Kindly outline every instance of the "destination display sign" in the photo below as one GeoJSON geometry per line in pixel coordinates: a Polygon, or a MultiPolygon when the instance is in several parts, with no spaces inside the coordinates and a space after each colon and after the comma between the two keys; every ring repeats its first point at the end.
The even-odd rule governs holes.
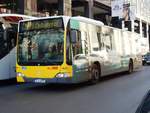
{"type": "Polygon", "coordinates": [[[58,28],[63,28],[63,19],[61,18],[56,18],[54,19],[44,19],[36,20],[21,22],[20,25],[20,31],[18,32],[21,32],[33,30],[48,29],[50,29],[55,28],[53,29],[58,28]]]}

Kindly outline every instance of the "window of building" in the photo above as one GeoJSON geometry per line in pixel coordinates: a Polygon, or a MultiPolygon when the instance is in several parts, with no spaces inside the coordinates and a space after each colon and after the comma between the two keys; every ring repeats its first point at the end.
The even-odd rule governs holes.
{"type": "MultiPolygon", "coordinates": [[[[2,0],[0,1],[0,13],[18,13],[19,11],[23,9],[20,9],[21,7],[19,6],[20,5],[19,2],[20,0],[2,0]]],[[[23,3],[22,4],[23,4],[23,3]]],[[[23,7],[22,7],[23,8],[23,7]]]]}

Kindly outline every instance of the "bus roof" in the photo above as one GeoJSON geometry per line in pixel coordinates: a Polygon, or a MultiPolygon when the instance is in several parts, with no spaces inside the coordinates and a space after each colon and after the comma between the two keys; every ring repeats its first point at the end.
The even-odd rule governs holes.
{"type": "Polygon", "coordinates": [[[22,22],[29,21],[38,20],[47,19],[58,18],[63,17],[61,18],[65,17],[70,18],[69,16],[50,16],[48,17],[43,17],[31,18],[24,20],[19,21],[22,22]]]}
{"type": "Polygon", "coordinates": [[[92,19],[80,16],[74,16],[76,17],[71,17],[71,19],[77,20],[88,23],[96,25],[104,25],[104,23],[103,22],[92,19]]]}
{"type": "Polygon", "coordinates": [[[34,19],[30,18],[32,19],[21,20],[20,22],[30,21],[35,20],[49,19],[52,18],[60,18],[61,17],[65,20],[73,19],[76,20],[88,23],[96,25],[100,25],[100,26],[104,25],[104,23],[100,21],[95,20],[88,18],[80,16],[71,17],[67,16],[49,16],[51,17],[46,17],[34,18],[36,19],[32,18],[34,19]]]}
{"type": "Polygon", "coordinates": [[[37,17],[30,16],[19,14],[0,14],[0,17],[20,17],[25,18],[36,19],[37,17]]]}
{"type": "Polygon", "coordinates": [[[35,19],[38,17],[26,16],[28,15],[14,14],[0,14],[0,21],[7,21],[17,23],[21,20],[28,19],[35,19]]]}

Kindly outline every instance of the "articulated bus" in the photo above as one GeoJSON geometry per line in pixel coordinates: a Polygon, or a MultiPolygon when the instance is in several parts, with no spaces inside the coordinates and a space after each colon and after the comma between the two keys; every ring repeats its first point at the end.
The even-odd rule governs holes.
{"type": "Polygon", "coordinates": [[[139,34],[133,33],[119,29],[106,26],[101,22],[83,17],[77,16],[78,17],[56,16],[53,17],[47,17],[36,19],[24,20],[19,22],[18,34],[17,53],[17,61],[16,65],[17,73],[17,81],[20,82],[48,83],[78,83],[86,81],[90,81],[92,83],[97,83],[100,78],[104,76],[119,72],[126,71],[130,73],[142,66],[142,58],[140,52],[140,47],[138,42],[139,38],[139,34]]]}
{"type": "Polygon", "coordinates": [[[18,24],[19,20],[28,19],[32,18],[33,17],[23,15],[13,14],[0,14],[0,80],[3,80],[13,78],[16,76],[15,70],[16,66],[15,67],[16,61],[16,51],[15,49],[17,36],[18,24]]]}

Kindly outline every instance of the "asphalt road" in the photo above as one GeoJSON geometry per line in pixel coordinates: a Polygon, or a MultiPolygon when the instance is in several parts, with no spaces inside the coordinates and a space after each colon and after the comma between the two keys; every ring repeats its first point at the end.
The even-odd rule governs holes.
{"type": "Polygon", "coordinates": [[[102,81],[95,85],[87,85],[86,83],[75,85],[66,85],[46,84],[48,85],[42,84],[17,84],[13,82],[5,83],[1,81],[0,86],[0,113],[134,113],[137,108],[143,97],[150,88],[150,66],[145,66],[142,70],[134,72],[134,73],[129,75],[125,74],[117,74],[109,77],[105,77],[102,81]]]}

